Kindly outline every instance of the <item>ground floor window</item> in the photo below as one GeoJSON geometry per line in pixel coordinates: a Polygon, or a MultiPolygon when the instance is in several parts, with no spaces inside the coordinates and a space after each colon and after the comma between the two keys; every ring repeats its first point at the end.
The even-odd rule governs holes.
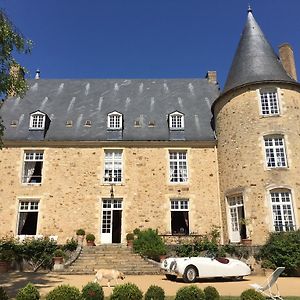
{"type": "Polygon", "coordinates": [[[189,201],[186,199],[179,199],[174,200],[171,200],[171,229],[172,235],[179,235],[177,234],[188,235],[189,233],[189,201]]]}
{"type": "Polygon", "coordinates": [[[101,243],[121,243],[122,221],[122,209],[123,203],[122,199],[102,199],[102,215],[101,238],[101,243]]]}
{"type": "Polygon", "coordinates": [[[229,229],[230,241],[233,242],[239,242],[247,237],[247,232],[246,225],[244,221],[245,219],[245,215],[243,199],[243,195],[240,194],[238,195],[231,196],[227,198],[229,211],[229,229]]]}
{"type": "Polygon", "coordinates": [[[18,235],[36,235],[37,233],[38,212],[39,210],[39,201],[37,200],[22,200],[19,202],[18,223],[18,235]]]}
{"type": "Polygon", "coordinates": [[[290,231],[295,230],[295,220],[291,194],[290,190],[284,189],[280,190],[276,189],[277,190],[271,190],[270,193],[271,203],[272,207],[273,229],[276,231],[290,231]]]}

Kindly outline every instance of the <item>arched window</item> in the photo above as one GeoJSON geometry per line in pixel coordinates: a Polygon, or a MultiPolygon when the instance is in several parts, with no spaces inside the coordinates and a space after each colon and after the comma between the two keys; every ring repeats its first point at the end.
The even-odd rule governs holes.
{"type": "Polygon", "coordinates": [[[291,231],[295,230],[296,226],[291,192],[289,189],[273,189],[269,191],[270,195],[270,199],[272,210],[272,222],[274,231],[291,231]]]}
{"type": "Polygon", "coordinates": [[[107,128],[110,129],[114,130],[118,130],[122,129],[122,114],[115,111],[108,114],[107,123],[107,128]]]}
{"type": "Polygon", "coordinates": [[[184,115],[181,113],[177,111],[172,113],[169,116],[169,128],[172,130],[180,130],[184,129],[184,115]]]}
{"type": "Polygon", "coordinates": [[[29,129],[40,130],[44,130],[45,126],[45,123],[46,115],[40,111],[36,111],[36,112],[32,113],[31,112],[30,119],[29,129]]]}

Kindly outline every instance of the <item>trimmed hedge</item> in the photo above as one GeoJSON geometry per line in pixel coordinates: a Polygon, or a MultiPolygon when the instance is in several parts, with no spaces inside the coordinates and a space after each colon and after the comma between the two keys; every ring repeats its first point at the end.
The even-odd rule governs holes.
{"type": "Polygon", "coordinates": [[[104,298],[104,294],[103,289],[98,283],[92,282],[88,282],[82,289],[82,298],[85,300],[103,300],[104,298]]]}
{"type": "Polygon", "coordinates": [[[160,287],[155,285],[151,285],[148,289],[145,294],[145,300],[164,300],[165,298],[165,294],[164,290],[160,287]]]}
{"type": "Polygon", "coordinates": [[[82,300],[81,294],[79,290],[75,287],[73,287],[69,285],[59,285],[59,286],[55,288],[47,294],[45,299],[48,300],[82,300]]]}
{"type": "Polygon", "coordinates": [[[114,288],[112,293],[110,297],[110,300],[141,300],[143,299],[143,295],[139,288],[135,284],[131,283],[125,283],[127,284],[118,285],[114,288]]]}
{"type": "Polygon", "coordinates": [[[38,290],[33,284],[29,283],[25,286],[25,287],[19,290],[16,296],[16,300],[39,300],[40,298],[40,294],[38,290]]]}
{"type": "Polygon", "coordinates": [[[9,299],[7,294],[5,290],[1,285],[0,288],[0,300],[8,300],[9,299]]]}
{"type": "Polygon", "coordinates": [[[175,300],[205,300],[205,295],[203,291],[195,285],[191,285],[189,286],[180,288],[177,292],[176,295],[175,300]]]}
{"type": "Polygon", "coordinates": [[[242,293],[240,297],[241,299],[242,300],[264,300],[266,299],[262,294],[258,292],[253,289],[249,289],[247,290],[246,290],[242,293]]]}
{"type": "Polygon", "coordinates": [[[204,291],[205,297],[206,300],[219,300],[220,298],[220,297],[219,293],[215,287],[211,286],[206,286],[208,287],[205,287],[203,291],[204,291]]]}

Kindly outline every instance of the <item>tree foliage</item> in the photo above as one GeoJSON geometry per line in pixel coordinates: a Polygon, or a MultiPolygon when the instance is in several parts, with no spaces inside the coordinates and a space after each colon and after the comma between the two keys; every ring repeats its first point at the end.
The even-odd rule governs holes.
{"type": "Polygon", "coordinates": [[[271,233],[265,245],[260,249],[259,257],[262,261],[262,266],[268,268],[276,269],[278,267],[285,267],[285,273],[288,275],[295,275],[299,273],[300,267],[300,230],[295,231],[271,233]]]}
{"type": "Polygon", "coordinates": [[[166,254],[166,247],[163,241],[159,235],[158,234],[157,230],[155,230],[148,228],[150,229],[139,231],[139,232],[137,236],[137,240],[136,238],[133,243],[133,248],[135,252],[141,254],[141,255],[157,261],[159,261],[159,256],[162,255],[166,254]]]}
{"type": "MultiPolygon", "coordinates": [[[[27,86],[26,82],[24,78],[25,70],[15,59],[14,56],[15,53],[23,53],[25,54],[30,53],[32,46],[32,41],[25,38],[19,30],[15,26],[10,20],[2,9],[0,9],[0,107],[2,101],[6,99],[8,95],[19,96],[23,96],[27,90],[27,86]]],[[[0,118],[0,147],[1,145],[1,138],[4,129],[0,118]]]]}

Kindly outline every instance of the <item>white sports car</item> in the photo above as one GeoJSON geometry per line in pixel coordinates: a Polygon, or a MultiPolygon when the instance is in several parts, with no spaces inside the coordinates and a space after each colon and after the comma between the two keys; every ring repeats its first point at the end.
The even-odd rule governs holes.
{"type": "Polygon", "coordinates": [[[230,278],[237,280],[241,280],[245,276],[250,275],[251,271],[249,266],[243,262],[236,259],[229,258],[191,257],[182,257],[178,258],[170,257],[162,261],[161,265],[161,269],[165,272],[167,279],[172,280],[176,280],[177,276],[182,276],[184,281],[190,283],[195,281],[197,277],[202,278],[213,278],[217,277],[230,278]]]}

